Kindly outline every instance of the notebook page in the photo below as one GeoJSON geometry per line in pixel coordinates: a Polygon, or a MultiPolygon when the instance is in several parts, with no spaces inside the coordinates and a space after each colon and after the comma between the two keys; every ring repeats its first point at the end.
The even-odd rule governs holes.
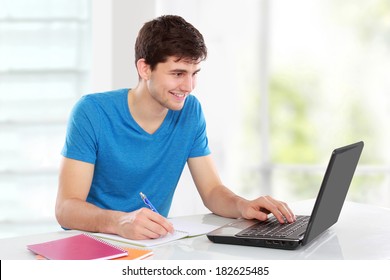
{"type": "Polygon", "coordinates": [[[146,247],[150,247],[159,245],[171,242],[188,236],[188,233],[183,231],[175,230],[174,234],[169,233],[165,236],[156,239],[136,240],[129,239],[116,235],[112,234],[98,233],[93,233],[93,235],[106,239],[129,244],[146,247]]]}
{"type": "Polygon", "coordinates": [[[183,218],[171,218],[167,219],[173,224],[175,230],[176,229],[182,231],[187,232],[189,237],[201,235],[206,234],[220,227],[221,226],[212,225],[208,224],[196,223],[184,220],[183,218]]]}

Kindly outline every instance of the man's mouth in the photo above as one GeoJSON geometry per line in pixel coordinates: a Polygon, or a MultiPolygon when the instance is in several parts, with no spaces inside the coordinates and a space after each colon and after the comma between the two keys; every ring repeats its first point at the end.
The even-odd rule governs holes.
{"type": "Polygon", "coordinates": [[[178,93],[170,92],[171,94],[179,98],[183,98],[187,95],[183,93],[178,93]]]}

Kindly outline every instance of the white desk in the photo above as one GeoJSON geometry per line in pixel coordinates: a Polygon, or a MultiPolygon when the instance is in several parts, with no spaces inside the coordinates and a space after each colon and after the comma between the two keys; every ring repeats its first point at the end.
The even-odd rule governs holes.
{"type": "MultiPolygon", "coordinates": [[[[195,259],[202,260],[208,259],[215,260],[261,259],[274,260],[299,260],[312,259],[317,260],[322,259],[333,260],[347,259],[351,260],[362,259],[390,259],[390,209],[382,208],[358,203],[346,202],[344,206],[338,222],[325,233],[308,245],[293,251],[233,245],[215,244],[208,240],[206,236],[200,236],[192,238],[187,238],[153,248],[154,255],[148,259],[159,260],[191,260],[195,259]]],[[[0,239],[0,260],[14,260],[35,259],[35,255],[27,249],[25,245],[53,240],[77,234],[77,231],[61,231],[57,232],[11,238],[0,239]]],[[[186,220],[194,222],[216,225],[222,225],[232,220],[210,214],[184,217],[180,217],[186,220]]],[[[310,214],[314,200],[290,204],[296,214],[310,214]]]]}

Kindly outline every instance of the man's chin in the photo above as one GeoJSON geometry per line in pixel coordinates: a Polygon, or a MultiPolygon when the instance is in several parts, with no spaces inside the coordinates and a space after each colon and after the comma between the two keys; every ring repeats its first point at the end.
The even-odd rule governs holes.
{"type": "Polygon", "coordinates": [[[180,106],[170,106],[169,109],[173,111],[179,111],[183,109],[184,105],[184,104],[180,106]]]}
{"type": "Polygon", "coordinates": [[[179,111],[183,109],[185,103],[185,99],[181,102],[173,102],[169,104],[168,105],[168,109],[175,111],[179,111]]]}

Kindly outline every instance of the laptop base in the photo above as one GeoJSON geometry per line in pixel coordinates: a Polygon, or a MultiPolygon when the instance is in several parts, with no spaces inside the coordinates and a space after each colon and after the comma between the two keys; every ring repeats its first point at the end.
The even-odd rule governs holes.
{"type": "Polygon", "coordinates": [[[239,219],[223,226],[207,234],[209,240],[215,243],[237,245],[272,248],[289,250],[293,250],[300,247],[302,238],[297,234],[288,239],[281,240],[276,238],[243,238],[237,237],[237,234],[244,229],[256,224],[260,221],[253,220],[249,220],[239,219]]]}
{"type": "Polygon", "coordinates": [[[294,250],[301,246],[301,245],[299,241],[281,241],[276,240],[274,241],[257,239],[259,240],[252,239],[252,240],[238,238],[234,237],[224,236],[215,236],[207,235],[208,239],[213,242],[218,244],[240,245],[244,246],[261,247],[276,249],[293,250],[294,250]]]}

